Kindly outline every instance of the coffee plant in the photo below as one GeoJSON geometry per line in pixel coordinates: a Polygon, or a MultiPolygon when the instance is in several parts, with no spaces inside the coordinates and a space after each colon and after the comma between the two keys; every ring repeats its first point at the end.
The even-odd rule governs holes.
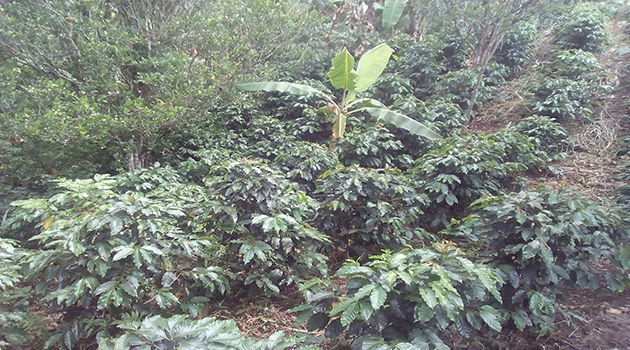
{"type": "Polygon", "coordinates": [[[511,74],[515,74],[521,71],[526,64],[530,61],[533,56],[533,50],[536,45],[536,41],[538,34],[536,24],[532,22],[520,22],[513,27],[508,29],[503,38],[502,42],[494,56],[494,60],[498,63],[509,67],[511,74]]]}
{"type": "Polygon", "coordinates": [[[449,349],[440,338],[441,333],[449,328],[467,338],[471,337],[474,331],[486,328],[501,331],[502,315],[492,306],[492,302],[503,302],[499,290],[504,282],[494,270],[482,264],[476,264],[453,242],[434,243],[432,248],[406,249],[396,252],[386,251],[382,254],[371,257],[371,261],[364,264],[349,262],[339,269],[335,276],[346,279],[345,293],[329,288],[329,284],[316,280],[308,282],[302,286],[305,296],[305,304],[292,310],[300,312],[296,320],[296,325],[307,321],[308,330],[325,329],[325,335],[330,338],[344,337],[352,341],[352,347],[371,349],[374,344],[383,342],[379,338],[396,339],[399,344],[414,344],[396,348],[424,348],[449,349]]]}
{"type": "Polygon", "coordinates": [[[189,320],[186,315],[178,315],[167,318],[163,318],[159,316],[148,317],[142,320],[135,320],[131,316],[121,322],[117,327],[125,331],[116,338],[100,337],[98,350],[116,350],[165,348],[183,350],[209,350],[214,349],[237,350],[245,349],[260,350],[283,350],[294,346],[295,342],[284,338],[282,332],[274,333],[266,339],[258,340],[242,336],[234,320],[218,320],[211,318],[206,318],[199,320],[189,320]]]}
{"type": "Polygon", "coordinates": [[[316,182],[317,188],[313,196],[321,201],[321,207],[315,220],[319,229],[336,241],[338,246],[345,247],[349,246],[358,253],[374,244],[387,247],[400,247],[416,236],[423,236],[424,232],[415,227],[415,221],[423,214],[423,210],[428,203],[427,197],[415,181],[406,177],[400,170],[394,168],[372,169],[351,166],[341,167],[325,173],[316,182]]]}
{"type": "Polygon", "coordinates": [[[629,185],[618,188],[618,205],[589,201],[583,195],[556,188],[527,188],[532,170],[568,155],[570,134],[560,123],[587,120],[600,95],[611,60],[622,63],[627,47],[607,48],[606,20],[624,0],[576,1],[520,1],[446,0],[254,0],[250,1],[128,0],[0,1],[0,350],[40,349],[79,350],[109,349],[396,350],[514,347],[501,341],[507,337],[568,336],[553,329],[558,322],[580,318],[563,305],[567,290],[607,288],[620,293],[630,286],[629,185]],[[591,52],[606,50],[601,66],[591,52]],[[487,102],[504,94],[509,100],[487,102]],[[285,323],[295,315],[295,329],[285,323]],[[470,119],[478,111],[486,120],[470,119]]]}
{"type": "Polygon", "coordinates": [[[566,78],[559,78],[545,77],[533,86],[530,90],[533,94],[533,100],[531,103],[532,110],[537,114],[552,118],[559,122],[571,119],[589,118],[592,112],[587,106],[590,104],[589,93],[593,91],[598,87],[582,81],[576,81],[566,78]]]}
{"type": "Polygon", "coordinates": [[[566,157],[570,145],[568,137],[569,137],[568,131],[561,125],[550,118],[545,116],[533,116],[522,119],[515,127],[516,131],[528,137],[530,141],[535,147],[536,155],[548,161],[555,159],[560,159],[566,157]]]}
{"type": "Polygon", "coordinates": [[[533,146],[526,138],[518,134],[506,139],[501,139],[498,135],[480,136],[470,135],[463,137],[457,136],[445,139],[440,143],[438,148],[417,159],[411,173],[424,183],[423,188],[431,200],[431,205],[423,220],[432,226],[448,225],[450,219],[463,212],[468,205],[481,196],[487,194],[495,194],[513,181],[515,176],[537,162],[533,146]],[[520,162],[525,160],[527,164],[520,162]]]}
{"type": "Polygon", "coordinates": [[[565,77],[574,80],[587,80],[595,74],[592,74],[600,70],[601,68],[596,58],[591,52],[587,52],[577,49],[573,49],[569,50],[562,50],[554,53],[554,59],[547,65],[547,75],[559,77],[565,77]]]}
{"type": "Polygon", "coordinates": [[[608,35],[605,30],[607,17],[594,6],[590,4],[583,4],[576,7],[573,11],[568,21],[564,22],[556,29],[554,38],[556,43],[564,49],[581,49],[587,51],[594,52],[601,51],[608,39],[608,35]]]}
{"type": "Polygon", "coordinates": [[[541,334],[553,333],[555,311],[557,306],[556,297],[562,287],[577,286],[581,288],[597,289],[603,281],[614,291],[621,291],[630,286],[627,274],[622,273],[630,267],[627,258],[630,253],[630,236],[623,226],[619,214],[572,193],[551,191],[544,188],[535,190],[498,195],[486,195],[473,202],[471,208],[472,214],[462,220],[460,225],[450,232],[454,235],[453,239],[461,244],[465,241],[472,242],[477,246],[482,245],[480,252],[489,264],[499,269],[506,282],[501,289],[505,307],[509,309],[512,320],[519,329],[534,325],[541,334]],[[603,275],[586,262],[608,260],[618,268],[620,272],[608,271],[603,275]]]}
{"type": "Polygon", "coordinates": [[[342,141],[338,143],[338,152],[340,161],[345,165],[358,165],[371,168],[381,168],[398,165],[396,157],[404,148],[403,143],[391,132],[386,128],[378,126],[365,129],[358,129],[346,134],[346,136],[342,141]]]}

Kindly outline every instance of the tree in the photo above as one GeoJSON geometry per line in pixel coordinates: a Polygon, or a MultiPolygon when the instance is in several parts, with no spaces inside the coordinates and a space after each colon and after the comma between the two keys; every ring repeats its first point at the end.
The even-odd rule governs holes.
{"type": "Polygon", "coordinates": [[[15,134],[25,141],[18,145],[0,144],[4,166],[2,170],[17,182],[27,182],[32,174],[57,174],[74,177],[96,172],[116,172],[150,165],[162,154],[168,154],[179,148],[178,143],[197,130],[188,126],[212,122],[211,108],[230,98],[223,90],[239,76],[252,74],[273,57],[282,55],[288,48],[286,44],[296,32],[300,22],[295,20],[298,11],[283,1],[263,0],[225,3],[195,0],[127,0],[59,1],[29,0],[5,3],[0,14],[0,88],[2,92],[0,99],[0,139],[8,139],[15,134]]]}

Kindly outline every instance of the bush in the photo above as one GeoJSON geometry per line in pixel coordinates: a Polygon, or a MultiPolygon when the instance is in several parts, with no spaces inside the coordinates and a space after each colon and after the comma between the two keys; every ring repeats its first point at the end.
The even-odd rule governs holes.
{"type": "Polygon", "coordinates": [[[220,261],[225,251],[213,247],[217,239],[207,236],[196,218],[203,211],[198,204],[208,200],[200,187],[168,182],[169,171],[164,170],[162,176],[153,171],[153,180],[137,184],[144,190],[132,190],[124,177],[97,176],[92,180],[59,180],[59,193],[52,197],[14,202],[17,208],[11,225],[18,226],[22,221],[39,223],[40,232],[32,238],[39,249],[28,257],[27,281],[36,284],[32,297],[43,302],[49,311],[64,315],[54,335],[47,340],[47,346],[56,344],[62,348],[72,348],[76,342],[89,344],[99,330],[108,327],[121,311],[137,308],[158,313],[177,308],[194,315],[201,313],[201,302],[214,292],[224,292],[229,289],[229,272],[213,263],[220,261]],[[95,314],[107,308],[110,317],[96,321],[92,319],[95,314]],[[153,188],[158,175],[163,183],[153,188]],[[122,193],[116,192],[122,186],[122,193]]]}
{"type": "Polygon", "coordinates": [[[526,138],[516,136],[504,140],[494,141],[491,137],[502,139],[498,135],[488,137],[472,135],[467,135],[463,137],[452,137],[441,141],[438,148],[417,159],[414,168],[410,171],[424,183],[423,189],[431,199],[431,206],[423,220],[433,226],[447,225],[452,218],[462,214],[467,206],[482,195],[491,193],[495,194],[513,181],[515,175],[527,169],[529,164],[519,163],[517,159],[535,160],[534,147],[526,138]]]}
{"type": "Polygon", "coordinates": [[[531,143],[535,146],[536,154],[540,157],[549,161],[566,157],[565,151],[569,148],[568,132],[564,127],[550,118],[545,116],[532,116],[522,120],[516,125],[515,130],[520,133],[528,137],[531,143]]]}
{"type": "Polygon", "coordinates": [[[394,104],[393,108],[421,122],[426,125],[430,125],[431,129],[436,131],[444,137],[451,136],[457,133],[458,129],[462,127],[465,121],[465,115],[460,106],[450,101],[440,98],[423,101],[413,98],[399,100],[394,104]]]}
{"type": "Polygon", "coordinates": [[[430,89],[437,80],[440,75],[448,71],[448,69],[445,65],[444,61],[446,60],[444,50],[447,45],[435,36],[429,35],[422,41],[404,49],[400,54],[400,58],[392,67],[396,74],[409,78],[411,86],[416,90],[415,94],[419,96],[427,95],[431,93],[430,89]]]}
{"type": "Polygon", "coordinates": [[[574,80],[585,80],[589,77],[596,75],[595,72],[599,71],[601,68],[595,56],[591,53],[580,50],[573,49],[571,50],[563,50],[554,52],[554,58],[548,65],[545,73],[550,76],[563,77],[574,80]]]}
{"type": "Polygon", "coordinates": [[[521,21],[514,26],[508,29],[503,38],[502,42],[494,56],[494,60],[498,63],[509,67],[511,74],[519,73],[525,65],[530,61],[533,56],[533,49],[535,48],[537,36],[537,29],[535,23],[531,22],[525,22],[521,21]]]}
{"type": "Polygon", "coordinates": [[[286,173],[288,178],[299,184],[300,188],[308,194],[310,194],[316,189],[315,182],[320,176],[327,171],[332,170],[341,165],[334,152],[321,145],[307,142],[299,142],[289,152],[279,154],[274,161],[273,165],[279,167],[282,172],[286,173]]]}
{"type": "Polygon", "coordinates": [[[382,127],[370,127],[365,129],[356,129],[345,134],[344,138],[338,142],[337,149],[340,161],[347,166],[354,165],[359,165],[363,167],[378,168],[383,168],[387,166],[397,166],[396,155],[401,153],[404,147],[401,141],[397,140],[396,136],[386,128],[382,127]]]}
{"type": "Polygon", "coordinates": [[[35,199],[13,202],[17,209],[7,224],[16,229],[28,222],[37,223],[39,231],[31,240],[36,250],[22,261],[28,264],[25,282],[36,285],[28,302],[41,301],[49,312],[63,315],[47,344],[71,349],[76,343],[91,344],[97,332],[110,330],[121,315],[135,310],[143,316],[185,313],[194,316],[199,315],[208,299],[242,287],[253,295],[263,292],[267,295],[278,293],[280,286],[291,283],[300,276],[327,275],[324,256],[316,252],[328,239],[304,222],[314,210],[314,201],[301,192],[281,174],[256,161],[240,160],[214,167],[206,181],[207,187],[183,183],[181,176],[169,168],[154,168],[117,176],[95,176],[94,180],[60,180],[58,193],[50,198],[35,199]],[[93,318],[103,310],[107,310],[106,316],[93,318]]]}
{"type": "MultiPolygon", "coordinates": [[[[464,68],[441,76],[436,83],[435,88],[435,95],[458,104],[462,108],[466,109],[469,105],[471,96],[478,78],[479,68],[464,68]]],[[[489,64],[485,73],[476,98],[475,105],[480,106],[485,102],[490,100],[494,97],[493,86],[497,86],[503,83],[508,74],[507,67],[497,64],[489,64]]]]}
{"type": "MultiPolygon", "coordinates": [[[[300,312],[296,320],[296,325],[307,321],[307,330],[325,329],[325,337],[351,339],[353,348],[372,349],[375,344],[385,345],[382,337],[400,344],[396,349],[413,348],[429,348],[430,344],[438,349],[448,349],[439,337],[449,328],[466,338],[470,338],[474,331],[486,326],[500,332],[502,319],[500,312],[488,303],[503,301],[499,291],[503,282],[496,272],[484,265],[474,263],[452,242],[433,243],[433,248],[407,249],[395,253],[387,251],[380,255],[371,257],[371,261],[363,265],[353,262],[345,263],[334,276],[347,280],[344,293],[327,288],[325,283],[315,280],[302,286],[306,303],[292,310],[300,312]]],[[[382,350],[390,347],[377,347],[382,350]]]]}
{"type": "Polygon", "coordinates": [[[338,168],[323,174],[316,183],[317,187],[314,197],[323,203],[315,220],[319,229],[334,239],[337,245],[341,247],[351,246],[354,251],[367,249],[374,244],[386,247],[399,247],[423,232],[417,230],[415,222],[423,213],[423,209],[429,202],[416,182],[405,177],[398,169],[391,168],[379,169],[369,169],[352,166],[338,168]]]}
{"type": "Polygon", "coordinates": [[[601,51],[608,39],[608,34],[605,32],[607,17],[595,7],[589,4],[582,4],[575,8],[569,20],[560,24],[560,25],[555,31],[554,41],[564,49],[580,49],[593,52],[601,51]]]}
{"type": "Polygon", "coordinates": [[[369,94],[375,99],[387,105],[392,105],[395,101],[413,96],[414,89],[410,83],[410,79],[399,74],[393,74],[385,73],[379,77],[377,81],[368,90],[369,94]]]}
{"type": "Polygon", "coordinates": [[[315,201],[299,190],[297,184],[288,180],[284,174],[273,169],[260,161],[245,159],[240,159],[227,162],[212,168],[209,175],[204,181],[211,199],[206,202],[207,210],[204,214],[204,225],[220,242],[226,253],[224,261],[229,262],[233,272],[242,277],[232,281],[233,285],[241,284],[249,289],[250,295],[254,295],[261,290],[267,295],[278,293],[280,285],[288,285],[301,275],[310,273],[327,274],[327,267],[322,263],[327,259],[318,252],[329,240],[306,222],[313,218],[316,205],[315,201]]]}
{"type": "Polygon", "coordinates": [[[509,314],[517,327],[521,329],[533,323],[543,335],[553,333],[556,298],[561,288],[576,286],[583,288],[597,289],[603,277],[611,290],[619,292],[624,290],[630,281],[624,271],[629,268],[630,246],[630,237],[621,225],[621,219],[616,212],[585,199],[574,193],[556,192],[540,188],[534,191],[512,193],[496,196],[483,196],[471,205],[472,214],[464,219],[455,230],[455,239],[467,237],[478,247],[481,243],[480,254],[492,265],[500,269],[506,282],[501,291],[505,307],[510,310],[509,314]],[[610,271],[603,274],[587,263],[605,258],[620,269],[618,273],[610,271]]]}
{"type": "Polygon", "coordinates": [[[560,122],[570,119],[587,118],[591,116],[591,111],[584,106],[589,104],[588,92],[597,88],[589,83],[563,78],[546,77],[529,89],[533,94],[532,109],[535,113],[552,118],[560,122]]]}
{"type": "Polygon", "coordinates": [[[252,338],[247,338],[241,335],[240,331],[233,320],[216,320],[212,318],[206,318],[198,320],[187,319],[187,315],[176,315],[168,318],[163,318],[159,316],[148,317],[141,320],[135,320],[131,317],[120,324],[118,327],[124,330],[123,334],[115,338],[103,337],[99,340],[99,350],[105,350],[151,349],[157,344],[171,349],[190,350],[213,349],[236,350],[248,349],[255,350],[283,350],[294,346],[295,342],[284,339],[283,332],[277,332],[265,339],[258,341],[252,338]]]}

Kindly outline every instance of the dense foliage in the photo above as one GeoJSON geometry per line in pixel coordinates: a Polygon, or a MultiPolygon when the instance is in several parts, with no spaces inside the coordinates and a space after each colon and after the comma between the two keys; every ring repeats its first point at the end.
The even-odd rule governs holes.
{"type": "Polygon", "coordinates": [[[478,332],[498,333],[506,328],[552,335],[562,288],[609,288],[618,293],[629,287],[630,247],[627,220],[628,186],[618,189],[620,208],[601,205],[559,188],[529,188],[522,176],[571,152],[567,121],[588,118],[602,84],[595,52],[605,49],[605,17],[595,4],[574,7],[574,2],[464,0],[458,7],[445,0],[329,1],[65,0],[0,1],[0,246],[0,349],[324,349],[346,345],[354,349],[449,349],[449,339],[458,338],[464,345],[478,332]],[[269,331],[262,340],[242,335],[234,316],[248,313],[260,303],[275,303],[288,294],[296,323],[310,332],[323,329],[326,342],[313,334],[289,335],[269,331]],[[528,73],[522,112],[514,124],[491,132],[472,133],[465,128],[478,109],[500,96],[506,84],[528,73]],[[539,37],[552,23],[555,48],[543,61],[532,62],[539,37]],[[600,276],[592,263],[603,259],[616,268],[600,276]],[[569,14],[568,18],[548,18],[553,13],[569,14]]]}

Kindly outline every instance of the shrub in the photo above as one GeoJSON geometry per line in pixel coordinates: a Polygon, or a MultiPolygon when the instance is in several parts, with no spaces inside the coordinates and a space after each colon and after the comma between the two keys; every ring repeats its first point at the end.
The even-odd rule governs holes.
{"type": "Polygon", "coordinates": [[[317,110],[310,108],[302,111],[302,116],[287,122],[288,133],[304,141],[322,143],[328,141],[332,136],[332,123],[330,119],[330,115],[325,113],[323,110],[317,110]]]}
{"type": "Polygon", "coordinates": [[[207,200],[204,225],[220,241],[226,252],[225,261],[230,262],[232,271],[243,278],[232,281],[235,285],[241,283],[249,289],[250,296],[261,290],[268,295],[280,292],[278,286],[290,284],[301,275],[309,273],[327,274],[327,267],[322,263],[327,259],[318,252],[328,240],[325,236],[307,223],[312,217],[316,207],[315,201],[299,190],[297,184],[288,180],[284,174],[257,160],[241,159],[227,162],[212,168],[208,177],[204,180],[211,200],[207,200]]]}
{"type": "MultiPolygon", "coordinates": [[[[436,83],[435,88],[435,94],[441,98],[452,101],[457,104],[462,108],[467,108],[470,102],[470,98],[476,84],[478,76],[478,68],[464,68],[441,76],[436,83]]],[[[493,98],[493,91],[492,87],[502,83],[507,75],[507,71],[505,66],[495,65],[489,65],[478,92],[475,103],[478,106],[493,98]]]]}
{"type": "Polygon", "coordinates": [[[414,89],[410,83],[410,79],[399,74],[393,74],[385,73],[379,77],[379,78],[371,88],[367,91],[376,99],[389,106],[397,100],[406,98],[413,95],[414,89]]]}
{"type": "Polygon", "coordinates": [[[514,175],[527,169],[528,165],[519,162],[509,157],[532,160],[536,159],[533,147],[526,138],[515,136],[506,140],[495,141],[490,137],[471,135],[461,137],[457,136],[445,139],[440,143],[438,148],[417,159],[414,167],[411,171],[415,176],[424,182],[423,189],[431,199],[431,206],[423,220],[433,226],[447,225],[451,218],[461,214],[469,204],[484,194],[497,193],[514,179],[514,175]]]}
{"type": "Polygon", "coordinates": [[[508,29],[503,38],[502,42],[494,56],[494,60],[498,63],[509,67],[511,74],[519,73],[525,65],[529,62],[533,56],[533,50],[536,44],[537,34],[537,29],[535,23],[520,21],[514,26],[508,29]]]}
{"type": "MultiPolygon", "coordinates": [[[[60,180],[58,194],[51,197],[14,202],[17,207],[12,225],[20,225],[22,221],[38,223],[41,231],[32,238],[39,249],[28,257],[27,282],[36,281],[32,297],[43,302],[50,313],[59,313],[64,316],[52,337],[46,343],[48,347],[54,344],[62,348],[72,348],[76,342],[90,344],[99,330],[106,329],[121,311],[138,307],[158,313],[177,308],[193,315],[201,313],[201,302],[214,292],[224,292],[229,289],[230,272],[215,264],[225,255],[223,249],[216,249],[216,239],[206,234],[196,217],[203,212],[198,203],[203,203],[207,198],[200,187],[165,181],[154,187],[154,180],[137,184],[144,190],[125,190],[117,192],[119,186],[124,188],[128,181],[120,177],[96,176],[94,180],[60,180]],[[110,316],[100,320],[91,320],[96,313],[107,309],[110,316]]],[[[152,177],[160,176],[154,172],[152,177]]]]}
{"type": "Polygon", "coordinates": [[[444,49],[447,45],[436,37],[429,35],[422,41],[404,49],[400,54],[400,58],[393,66],[393,70],[399,75],[409,77],[410,84],[416,91],[416,95],[423,95],[432,93],[429,90],[437,80],[440,75],[448,71],[444,63],[445,59],[444,49]]]}
{"type": "Polygon", "coordinates": [[[589,104],[588,92],[594,90],[594,86],[589,83],[563,78],[546,77],[529,89],[533,94],[532,109],[535,113],[552,118],[560,122],[570,119],[587,118],[591,115],[591,111],[584,106],[589,104]]]}
{"type": "Polygon", "coordinates": [[[400,345],[395,349],[414,348],[427,348],[431,345],[439,349],[448,349],[439,337],[448,327],[467,339],[473,332],[487,326],[497,331],[501,330],[502,315],[489,302],[502,300],[499,290],[503,282],[491,268],[473,262],[452,242],[434,243],[433,248],[407,249],[394,253],[387,250],[380,255],[371,257],[371,261],[362,265],[355,262],[347,263],[336,272],[336,277],[347,279],[343,294],[329,288],[315,280],[302,286],[306,303],[292,310],[300,312],[296,320],[296,325],[306,321],[308,330],[325,329],[325,335],[330,338],[341,337],[352,340],[352,348],[372,349],[375,344],[385,345],[382,337],[400,345]]]}
{"type": "Polygon", "coordinates": [[[118,327],[124,330],[123,334],[115,338],[103,337],[99,340],[99,350],[104,350],[152,349],[157,343],[162,348],[186,350],[208,350],[213,349],[236,350],[248,349],[255,350],[283,350],[294,346],[295,342],[284,339],[283,332],[276,332],[266,339],[258,340],[242,336],[234,320],[216,320],[212,318],[206,318],[198,320],[187,319],[187,315],[176,315],[168,318],[163,318],[159,316],[148,317],[141,320],[125,320],[118,327]]]}
{"type": "Polygon", "coordinates": [[[387,166],[396,166],[396,155],[401,153],[404,147],[401,141],[397,140],[396,136],[388,129],[383,127],[369,127],[365,129],[356,129],[346,134],[344,138],[338,144],[338,152],[340,161],[347,166],[356,165],[373,168],[383,168],[387,166]]]}
{"type": "Polygon", "coordinates": [[[31,239],[37,250],[25,257],[27,282],[36,285],[28,301],[42,300],[47,310],[63,315],[55,332],[45,344],[71,349],[76,343],[91,344],[97,332],[110,330],[122,314],[137,310],[142,316],[184,313],[194,316],[199,315],[208,300],[233,289],[244,288],[253,295],[262,292],[269,295],[279,292],[280,285],[292,283],[299,276],[327,275],[324,256],[316,252],[328,239],[304,222],[314,210],[315,202],[300,191],[281,174],[256,161],[240,160],[213,167],[206,181],[207,187],[183,183],[181,176],[169,168],[153,168],[118,176],[97,176],[92,180],[60,180],[58,193],[50,198],[35,199],[13,202],[17,209],[7,224],[17,228],[27,222],[37,223],[40,232],[31,239]],[[95,313],[103,314],[107,310],[103,317],[94,318],[95,313]]]}
{"type": "Polygon", "coordinates": [[[448,136],[452,136],[457,133],[458,129],[462,127],[465,121],[465,115],[460,106],[450,101],[440,98],[432,99],[424,101],[414,98],[410,98],[402,100],[398,100],[392,107],[397,110],[416,119],[435,130],[444,137],[448,136]]]}
{"type": "Polygon", "coordinates": [[[8,239],[0,238],[0,329],[2,329],[2,334],[0,334],[0,349],[4,346],[18,346],[26,343],[34,337],[41,337],[46,331],[46,326],[43,316],[37,315],[30,310],[30,301],[28,297],[31,291],[31,287],[23,284],[25,278],[22,267],[23,259],[29,252],[20,248],[18,242],[8,239]]]}
{"type": "Polygon", "coordinates": [[[319,229],[334,239],[339,246],[344,247],[350,245],[352,249],[367,249],[373,244],[386,247],[400,247],[422,231],[417,231],[415,221],[419,218],[428,202],[427,198],[416,183],[403,175],[400,170],[392,168],[378,169],[368,169],[355,166],[337,168],[323,174],[316,183],[317,187],[314,197],[323,203],[315,220],[319,229]]]}
{"type": "Polygon", "coordinates": [[[321,145],[307,142],[299,142],[289,152],[278,155],[274,161],[273,165],[280,168],[282,172],[286,173],[288,178],[298,183],[301,189],[310,194],[315,190],[315,181],[325,172],[336,168],[341,165],[334,152],[321,145]]]}
{"type": "Polygon", "coordinates": [[[530,141],[535,147],[537,155],[549,161],[566,157],[565,151],[569,148],[568,132],[564,127],[550,118],[545,116],[532,116],[522,120],[516,125],[515,130],[520,133],[528,137],[530,141]]]}
{"type": "Polygon", "coordinates": [[[595,7],[588,4],[584,4],[578,6],[574,9],[570,19],[568,21],[561,23],[555,32],[555,42],[564,49],[580,49],[595,52],[602,50],[603,46],[608,41],[608,36],[605,30],[607,17],[595,7]]]}
{"type": "Polygon", "coordinates": [[[607,208],[582,198],[578,194],[561,191],[557,192],[541,188],[533,191],[483,196],[471,205],[472,214],[464,219],[456,229],[457,234],[476,242],[475,246],[480,247],[479,253],[492,265],[500,269],[507,282],[501,290],[505,307],[509,309],[511,317],[517,327],[521,329],[533,323],[543,335],[553,332],[556,297],[562,287],[576,287],[596,289],[600,286],[600,279],[604,279],[612,291],[623,291],[630,281],[625,273],[609,271],[603,274],[587,263],[606,258],[622,271],[629,269],[630,248],[627,244],[630,240],[627,232],[623,229],[619,215],[607,208]]]}
{"type": "Polygon", "coordinates": [[[592,53],[583,51],[578,49],[573,49],[571,50],[563,50],[554,52],[554,58],[547,67],[547,75],[558,77],[565,77],[574,80],[586,80],[589,76],[593,76],[595,72],[601,69],[600,65],[595,57],[592,53]]]}

